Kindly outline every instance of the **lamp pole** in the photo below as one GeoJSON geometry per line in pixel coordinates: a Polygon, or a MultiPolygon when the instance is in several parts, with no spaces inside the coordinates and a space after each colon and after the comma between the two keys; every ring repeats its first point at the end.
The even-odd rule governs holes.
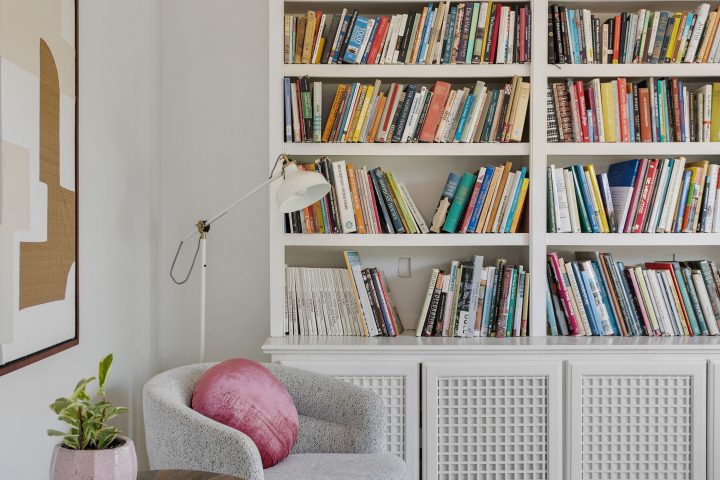
{"type": "Polygon", "coordinates": [[[200,306],[200,362],[204,361],[205,357],[206,331],[206,286],[207,264],[207,238],[212,224],[271,183],[281,177],[285,178],[278,191],[278,207],[282,213],[301,209],[318,201],[330,191],[330,185],[322,175],[316,172],[300,171],[295,163],[288,158],[284,153],[277,158],[268,178],[241,197],[230,204],[208,220],[199,220],[195,225],[195,229],[184,237],[180,242],[170,269],[170,277],[178,285],[186,283],[190,277],[199,253],[201,265],[200,286],[201,291],[200,306]],[[177,280],[173,273],[178,256],[185,241],[196,235],[199,235],[197,249],[191,265],[186,276],[183,280],[177,280]],[[277,168],[280,163],[282,168],[277,168]]]}
{"type": "Polygon", "coordinates": [[[196,229],[191,232],[182,239],[181,244],[195,235],[199,235],[200,275],[200,361],[203,362],[205,358],[206,332],[206,288],[207,266],[207,239],[211,224],[228,213],[242,203],[274,181],[282,176],[282,171],[273,175],[247,193],[242,197],[232,203],[216,214],[209,220],[199,220],[196,224],[196,229]]]}

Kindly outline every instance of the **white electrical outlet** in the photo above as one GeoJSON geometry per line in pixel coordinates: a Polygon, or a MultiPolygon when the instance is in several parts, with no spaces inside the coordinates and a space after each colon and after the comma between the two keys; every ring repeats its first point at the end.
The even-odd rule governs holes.
{"type": "Polygon", "coordinates": [[[399,257],[398,260],[398,278],[411,278],[411,258],[407,257],[399,257]]]}

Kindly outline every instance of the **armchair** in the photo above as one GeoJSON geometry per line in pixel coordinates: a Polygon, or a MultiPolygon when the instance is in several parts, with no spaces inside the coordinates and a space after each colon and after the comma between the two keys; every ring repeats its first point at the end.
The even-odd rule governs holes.
{"type": "Polygon", "coordinates": [[[265,364],[283,383],[293,399],[299,414],[299,433],[297,441],[290,456],[270,469],[263,470],[258,450],[250,438],[240,432],[201,415],[190,408],[191,395],[198,379],[212,364],[196,364],[175,369],[157,375],[146,384],[143,391],[144,415],[148,453],[151,469],[179,468],[208,471],[233,475],[249,480],[301,480],[306,479],[325,480],[401,480],[406,478],[406,466],[402,460],[384,452],[386,423],[384,407],[380,398],[370,391],[333,378],[311,372],[275,364],[265,364]]]}

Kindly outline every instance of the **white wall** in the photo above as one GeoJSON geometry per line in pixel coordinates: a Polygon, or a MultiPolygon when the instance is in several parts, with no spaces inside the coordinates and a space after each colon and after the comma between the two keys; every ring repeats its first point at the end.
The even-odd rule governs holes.
{"type": "MultiPolygon", "coordinates": [[[[198,360],[199,277],[197,269],[187,285],[175,286],[169,278],[168,273],[179,239],[189,233],[198,219],[209,217],[263,180],[268,175],[267,48],[268,3],[263,0],[162,0],[163,111],[161,190],[159,301],[161,365],[164,369],[198,360]]],[[[217,360],[238,356],[261,359],[260,346],[269,333],[268,294],[268,192],[262,191],[213,226],[208,241],[207,360],[217,360]]],[[[185,245],[184,254],[178,262],[178,276],[183,276],[196,245],[194,239],[185,245]]]]}
{"type": "Polygon", "coordinates": [[[0,478],[18,480],[40,480],[48,477],[50,455],[55,440],[45,436],[45,429],[58,427],[47,405],[58,396],[69,394],[79,378],[93,374],[99,359],[108,352],[115,353],[115,364],[110,378],[109,395],[113,402],[131,407],[131,415],[122,421],[121,428],[136,440],[141,463],[144,455],[140,392],[143,382],[154,372],[156,361],[155,307],[156,267],[154,222],[158,204],[156,191],[159,138],[158,4],[147,0],[80,0],[80,232],[81,340],[79,346],[0,378],[0,478]]]}
{"type": "MultiPolygon", "coordinates": [[[[58,396],[67,394],[79,378],[93,373],[100,356],[112,351],[117,359],[110,380],[110,397],[116,403],[130,406],[131,413],[119,426],[135,440],[142,466],[145,462],[140,391],[144,382],[157,370],[197,361],[198,271],[186,286],[173,286],[167,274],[179,238],[187,233],[197,219],[209,216],[263,180],[268,173],[267,100],[267,44],[268,4],[262,0],[80,0],[80,225],[81,345],[0,378],[0,479],[31,480],[46,479],[54,440],[44,435],[47,428],[58,427],[47,405],[58,396]]],[[[213,227],[209,245],[207,358],[213,360],[239,356],[261,359],[260,345],[268,334],[268,193],[263,191],[213,227]]],[[[188,245],[178,267],[182,271],[195,245],[188,245]]]]}

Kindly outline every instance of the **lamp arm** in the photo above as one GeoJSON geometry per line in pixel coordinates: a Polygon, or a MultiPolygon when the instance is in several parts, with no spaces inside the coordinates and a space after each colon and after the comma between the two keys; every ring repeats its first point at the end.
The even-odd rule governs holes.
{"type": "MultiPolygon", "coordinates": [[[[205,227],[207,228],[217,220],[227,214],[240,204],[248,199],[274,181],[282,176],[282,171],[274,174],[248,192],[244,195],[227,206],[219,212],[211,217],[209,220],[203,221],[205,227]]],[[[199,233],[197,228],[182,238],[181,242],[184,242],[193,236],[199,233]]]]}

